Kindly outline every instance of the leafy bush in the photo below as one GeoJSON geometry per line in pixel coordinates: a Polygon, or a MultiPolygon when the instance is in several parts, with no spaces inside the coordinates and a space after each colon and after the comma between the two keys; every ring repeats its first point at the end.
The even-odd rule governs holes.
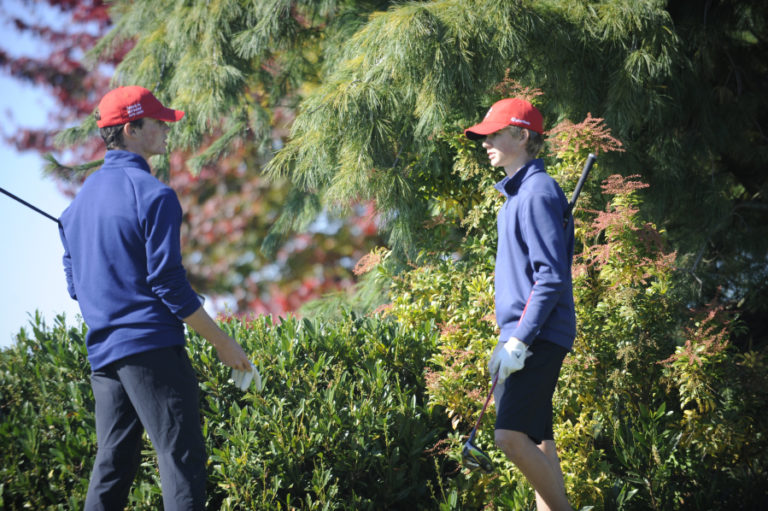
{"type": "MultiPolygon", "coordinates": [[[[229,320],[222,325],[253,354],[266,384],[263,394],[239,392],[229,381],[229,370],[218,361],[212,348],[194,334],[189,335],[188,351],[200,378],[204,433],[209,451],[209,509],[430,509],[445,461],[427,451],[444,435],[448,424],[443,413],[426,405],[422,371],[435,346],[436,334],[430,323],[408,329],[393,322],[347,315],[341,322],[327,323],[289,318],[278,325],[263,317],[252,321],[229,320]]],[[[0,352],[0,434],[3,444],[0,485],[0,506],[4,509],[82,509],[95,450],[93,406],[84,342],[85,327],[66,328],[62,317],[49,329],[38,316],[32,326],[32,336],[22,330],[14,346],[0,352]]],[[[158,509],[161,505],[158,473],[149,441],[130,498],[130,509],[158,509]]]]}
{"type": "Polygon", "coordinates": [[[66,330],[63,317],[58,317],[53,327],[49,330],[38,314],[32,324],[33,337],[28,337],[24,330],[19,334],[16,345],[0,352],[0,435],[2,447],[0,469],[0,506],[4,509],[73,509],[82,508],[96,446],[92,394],[89,381],[90,368],[85,353],[85,328],[66,330]]]}
{"type": "MultiPolygon", "coordinates": [[[[764,382],[768,380],[766,352],[739,352],[728,340],[739,327],[737,318],[714,303],[703,310],[689,310],[674,255],[665,249],[664,232],[642,220],[640,190],[648,186],[633,177],[615,176],[604,179],[601,196],[594,177],[587,185],[576,213],[577,254],[574,263],[574,288],[579,332],[572,352],[566,359],[554,400],[555,430],[568,492],[572,504],[608,510],[761,509],[768,498],[768,419],[763,411],[768,404],[764,382]]],[[[460,448],[477,417],[490,384],[485,364],[498,334],[493,322],[493,259],[498,195],[485,195],[466,211],[444,210],[443,230],[460,225],[467,231],[459,258],[454,252],[423,253],[412,271],[395,278],[387,314],[412,327],[431,320],[442,329],[427,375],[430,404],[444,408],[451,419],[452,431],[439,446],[449,458],[457,459],[460,448]]],[[[493,476],[459,470],[443,482],[441,509],[532,509],[535,496],[523,477],[493,445],[494,410],[490,411],[478,436],[480,446],[489,450],[499,470],[493,476]]],[[[565,122],[551,133],[550,146],[555,158],[547,168],[569,194],[589,147],[620,151],[621,146],[597,119],[589,117],[581,124],[565,122]]],[[[456,155],[455,172],[470,192],[456,185],[453,196],[491,188],[491,179],[478,173],[477,158],[460,138],[452,141],[456,155]]],[[[372,270],[386,274],[386,264],[372,270]]]]}
{"type": "MultiPolygon", "coordinates": [[[[498,470],[492,476],[459,468],[460,450],[488,392],[487,358],[497,336],[493,315],[493,257],[495,250],[495,217],[499,202],[490,173],[482,173],[476,149],[461,136],[437,136],[456,157],[452,179],[421,191],[435,198],[434,215],[427,223],[446,243],[420,255],[409,272],[393,273],[385,249],[377,250],[360,267],[372,281],[391,283],[390,302],[379,315],[364,318],[341,312],[333,322],[288,319],[277,325],[264,318],[226,321],[224,325],[255,357],[267,385],[264,394],[240,393],[228,381],[229,373],[208,345],[192,333],[187,344],[202,387],[203,426],[209,453],[209,508],[214,509],[408,509],[531,509],[534,493],[519,473],[492,444],[494,412],[491,408],[476,441],[492,455],[498,470]]],[[[612,176],[604,181],[601,195],[593,178],[582,195],[576,224],[577,252],[573,276],[579,331],[572,353],[567,357],[554,400],[555,430],[568,492],[574,505],[602,510],[762,509],[768,498],[768,359],[763,351],[740,351],[728,341],[739,328],[738,316],[715,303],[690,311],[675,264],[675,254],[665,251],[664,232],[641,220],[639,191],[646,186],[633,177],[612,176]]],[[[83,327],[66,328],[62,317],[49,329],[37,316],[30,336],[22,330],[15,346],[0,353],[0,436],[3,446],[0,485],[0,508],[66,509],[81,508],[96,447],[83,327]]],[[[554,160],[548,170],[569,194],[588,147],[619,151],[621,146],[597,119],[589,117],[581,124],[564,123],[550,134],[554,160]]],[[[148,447],[131,494],[131,509],[157,509],[160,505],[159,477],[148,447]]]]}

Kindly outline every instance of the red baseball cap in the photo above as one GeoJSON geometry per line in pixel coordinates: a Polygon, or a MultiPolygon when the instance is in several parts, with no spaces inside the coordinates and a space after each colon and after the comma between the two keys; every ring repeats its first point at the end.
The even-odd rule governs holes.
{"type": "Polygon", "coordinates": [[[543,118],[541,113],[529,102],[523,99],[515,98],[507,98],[494,103],[488,111],[483,121],[464,130],[465,135],[472,140],[477,140],[511,125],[529,129],[540,134],[543,134],[543,118]]]}
{"type": "Polygon", "coordinates": [[[176,122],[182,119],[185,112],[164,107],[160,102],[148,89],[138,86],[123,86],[109,92],[103,97],[98,106],[100,118],[96,125],[100,128],[123,124],[145,117],[167,122],[176,122]]]}

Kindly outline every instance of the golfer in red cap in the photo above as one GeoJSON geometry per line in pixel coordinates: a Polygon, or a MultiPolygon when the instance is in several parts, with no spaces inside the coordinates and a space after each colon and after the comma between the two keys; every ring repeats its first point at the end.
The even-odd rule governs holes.
{"type": "Polygon", "coordinates": [[[180,251],[181,206],[175,192],[152,175],[148,157],[165,153],[169,123],[181,120],[185,112],[167,108],[146,88],[131,85],[110,91],[100,102],[95,116],[107,149],[102,168],[89,176],[73,201],[60,217],[60,235],[65,249],[63,260],[69,294],[78,302],[88,329],[86,340],[94,396],[98,447],[85,505],[86,510],[123,510],[140,461],[142,434],[145,429],[157,453],[165,510],[201,510],[205,508],[206,456],[200,421],[198,383],[185,349],[185,322],[214,346],[221,361],[236,370],[251,372],[251,362],[237,342],[220,329],[203,309],[185,274],[180,251]]]}
{"type": "Polygon", "coordinates": [[[495,300],[500,339],[490,358],[489,371],[496,384],[494,394],[497,411],[495,442],[535,488],[538,510],[570,510],[554,439],[552,421],[552,399],[564,358],[572,347],[575,336],[575,315],[571,273],[574,245],[573,224],[571,220],[563,227],[568,205],[567,199],[558,184],[546,173],[542,160],[536,158],[543,144],[543,117],[529,101],[510,97],[497,102],[488,111],[483,121],[465,130],[466,136],[474,140],[481,140],[492,166],[503,168],[506,176],[495,185],[506,199],[498,215],[498,241],[495,271],[495,300]]]}

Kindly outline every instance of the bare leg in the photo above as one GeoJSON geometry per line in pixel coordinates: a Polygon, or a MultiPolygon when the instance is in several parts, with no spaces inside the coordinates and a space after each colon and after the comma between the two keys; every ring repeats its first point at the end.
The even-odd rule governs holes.
{"type": "Polygon", "coordinates": [[[538,506],[541,498],[544,507],[539,507],[538,510],[561,511],[572,511],[565,493],[563,479],[553,442],[549,445],[539,448],[526,434],[516,431],[496,429],[495,434],[496,443],[523,474],[536,491],[538,506]]]}
{"type": "MultiPolygon", "coordinates": [[[[537,446],[540,451],[543,452],[558,477],[559,484],[563,494],[565,494],[565,489],[563,476],[558,455],[557,454],[555,443],[553,440],[546,440],[537,446]]],[[[551,511],[540,494],[536,492],[537,511],[551,511]]]]}

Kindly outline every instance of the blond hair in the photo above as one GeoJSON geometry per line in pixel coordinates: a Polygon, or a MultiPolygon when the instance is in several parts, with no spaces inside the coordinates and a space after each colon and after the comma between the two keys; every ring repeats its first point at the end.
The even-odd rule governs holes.
{"type": "Polygon", "coordinates": [[[513,126],[508,126],[503,129],[510,131],[513,137],[520,139],[523,138],[523,132],[527,131],[529,136],[526,145],[526,152],[530,158],[535,158],[541,150],[544,144],[544,140],[541,134],[523,127],[513,126]]]}

